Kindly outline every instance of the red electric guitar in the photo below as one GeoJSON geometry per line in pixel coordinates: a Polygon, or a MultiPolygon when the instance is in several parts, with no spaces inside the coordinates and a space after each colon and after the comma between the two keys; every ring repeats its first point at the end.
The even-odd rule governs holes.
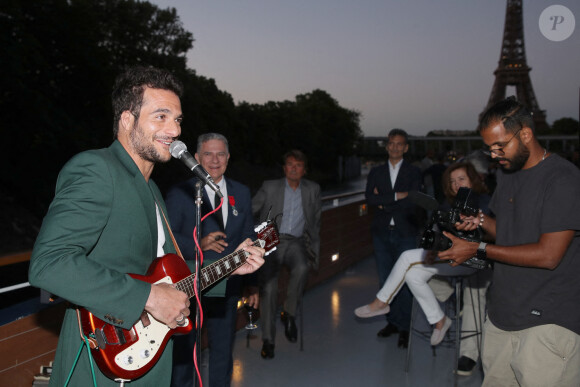
{"type": "MultiPolygon", "coordinates": [[[[168,341],[172,335],[189,333],[193,328],[193,323],[187,317],[185,324],[173,330],[144,311],[139,321],[129,330],[104,322],[85,309],[78,308],[83,334],[88,338],[92,356],[102,372],[111,379],[132,380],[139,378],[150,370],[160,357],[168,341]]],[[[175,284],[177,289],[186,293],[191,299],[194,295],[195,274],[191,274],[187,265],[182,258],[174,254],[167,254],[162,257],[155,259],[150,266],[146,275],[129,274],[132,277],[150,283],[170,283],[175,284]]],[[[200,270],[200,283],[201,291],[225,277],[244,264],[248,255],[244,250],[238,250],[200,270]]],[[[265,222],[256,228],[258,238],[252,245],[264,248],[268,254],[274,250],[279,241],[279,237],[273,222],[265,222]]]]}

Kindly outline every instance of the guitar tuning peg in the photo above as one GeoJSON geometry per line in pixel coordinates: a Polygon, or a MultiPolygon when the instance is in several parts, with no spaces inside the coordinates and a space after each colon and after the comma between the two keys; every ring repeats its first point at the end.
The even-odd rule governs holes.
{"type": "Polygon", "coordinates": [[[254,229],[255,232],[259,232],[266,227],[266,222],[263,222],[254,229]]]}
{"type": "Polygon", "coordinates": [[[277,247],[273,247],[273,248],[267,251],[264,256],[267,256],[268,255],[277,249],[277,247]]]}

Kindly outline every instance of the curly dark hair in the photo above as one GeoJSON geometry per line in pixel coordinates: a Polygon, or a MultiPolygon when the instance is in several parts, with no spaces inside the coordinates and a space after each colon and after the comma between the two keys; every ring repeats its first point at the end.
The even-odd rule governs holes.
{"type": "Polygon", "coordinates": [[[456,162],[458,163],[451,164],[444,172],[442,176],[442,183],[443,191],[449,203],[453,203],[453,201],[456,195],[451,188],[450,175],[453,171],[460,169],[465,169],[466,173],[470,180],[471,186],[472,191],[478,194],[487,193],[488,189],[485,184],[481,177],[472,164],[468,162],[456,162]]]}
{"type": "Polygon", "coordinates": [[[479,132],[496,125],[501,122],[504,128],[507,133],[515,133],[522,128],[527,127],[531,129],[533,134],[535,131],[533,116],[531,112],[512,95],[504,100],[498,102],[489,108],[483,115],[478,128],[479,132]]]}
{"type": "Polygon", "coordinates": [[[135,66],[126,69],[123,73],[119,75],[115,81],[112,92],[112,105],[114,114],[113,121],[113,135],[116,140],[118,133],[118,124],[121,116],[124,111],[129,111],[136,117],[138,117],[141,109],[145,87],[173,91],[179,98],[183,93],[183,85],[174,75],[167,70],[152,67],[135,66]]]}

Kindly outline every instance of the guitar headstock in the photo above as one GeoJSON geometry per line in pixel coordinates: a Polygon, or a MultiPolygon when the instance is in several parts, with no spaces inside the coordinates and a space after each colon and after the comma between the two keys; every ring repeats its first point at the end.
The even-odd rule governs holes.
{"type": "Polygon", "coordinates": [[[278,232],[275,223],[271,221],[267,221],[262,223],[255,228],[260,244],[266,251],[266,255],[267,255],[276,249],[276,245],[280,243],[278,232]]]}

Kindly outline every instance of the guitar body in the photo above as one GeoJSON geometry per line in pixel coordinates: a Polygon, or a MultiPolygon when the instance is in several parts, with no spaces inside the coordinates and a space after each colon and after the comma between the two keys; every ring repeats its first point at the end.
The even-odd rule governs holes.
{"type": "MultiPolygon", "coordinates": [[[[105,322],[83,308],[80,309],[82,330],[92,343],[96,343],[96,347],[91,349],[91,354],[102,372],[111,379],[119,378],[133,380],[148,372],[157,362],[172,335],[177,334],[188,334],[192,329],[193,325],[189,317],[183,326],[171,329],[145,312],[140,319],[129,331],[105,322]]],[[[168,254],[154,260],[145,276],[130,274],[133,278],[150,283],[174,283],[190,275],[189,268],[182,258],[174,254],[168,254]]]]}
{"type": "MultiPolygon", "coordinates": [[[[92,355],[100,370],[110,379],[133,380],[145,374],[156,364],[172,335],[190,333],[194,324],[186,317],[184,325],[171,329],[144,311],[140,319],[129,331],[101,320],[85,309],[77,308],[82,332],[88,339],[92,355]]],[[[195,296],[195,274],[191,274],[187,265],[182,258],[174,254],[168,254],[154,260],[145,275],[129,274],[132,278],[153,284],[163,283],[174,284],[176,289],[185,292],[190,299],[195,296]]],[[[248,254],[241,249],[201,269],[199,279],[201,291],[229,275],[246,262],[248,254]]],[[[272,222],[260,224],[256,231],[259,239],[253,242],[255,246],[263,247],[267,254],[274,250],[279,241],[277,230],[272,222]]]]}

